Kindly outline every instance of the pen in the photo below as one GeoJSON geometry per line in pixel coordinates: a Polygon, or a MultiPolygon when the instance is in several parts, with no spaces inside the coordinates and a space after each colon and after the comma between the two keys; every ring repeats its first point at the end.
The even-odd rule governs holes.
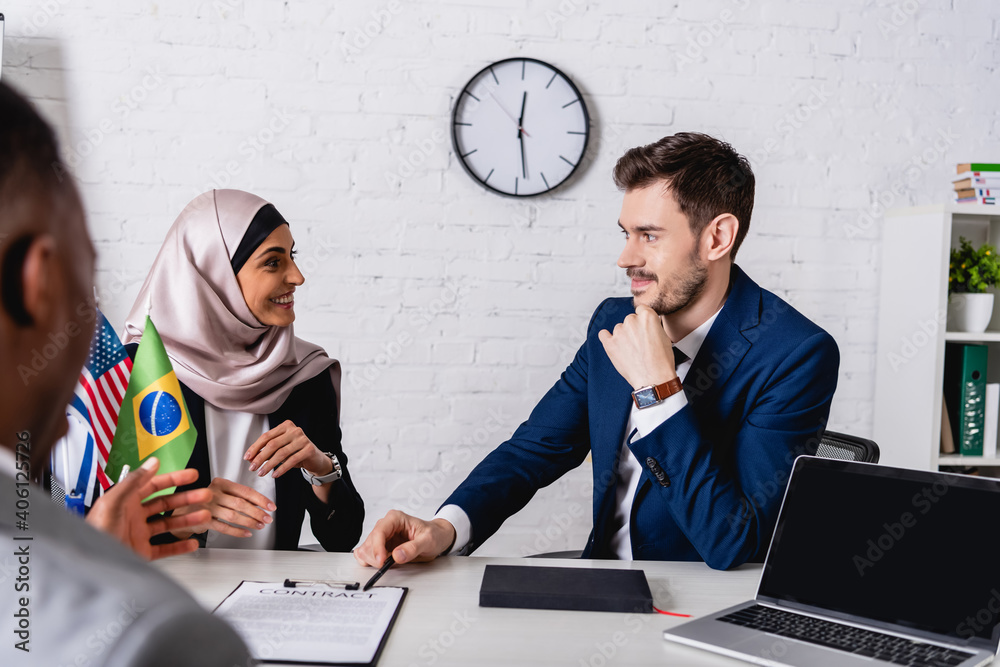
{"type": "Polygon", "coordinates": [[[362,589],[362,591],[366,591],[374,585],[395,562],[391,555],[389,555],[377,572],[372,576],[362,589]]]}
{"type": "Polygon", "coordinates": [[[119,477],[117,481],[119,483],[123,482],[130,471],[130,467],[127,463],[123,464],[119,477]]]}
{"type": "Polygon", "coordinates": [[[361,585],[357,582],[343,582],[324,580],[295,580],[286,578],[284,582],[284,587],[289,588],[294,588],[298,586],[316,586],[325,585],[334,588],[342,587],[347,590],[357,590],[361,585]]]}

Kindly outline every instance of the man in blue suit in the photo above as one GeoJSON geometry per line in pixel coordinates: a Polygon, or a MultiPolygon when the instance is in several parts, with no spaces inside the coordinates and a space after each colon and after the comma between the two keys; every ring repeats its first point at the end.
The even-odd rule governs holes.
{"type": "Polygon", "coordinates": [[[361,564],[380,566],[391,551],[396,562],[429,560],[445,553],[468,553],[491,536],[507,518],[525,506],[535,492],[592,456],[594,476],[593,529],[583,557],[655,560],[703,560],[713,568],[724,569],[764,558],[793,459],[801,453],[814,453],[827,419],[837,380],[839,353],[833,338],[777,296],[759,287],[733,261],[750,224],[755,180],[748,162],[728,145],[704,134],[680,133],[628,151],[615,165],[615,183],[625,192],[619,222],[626,244],[618,262],[632,280],[633,299],[611,297],[599,305],[590,322],[587,338],[570,365],[511,438],[487,456],[447,500],[431,522],[392,510],[354,553],[361,564]]]}

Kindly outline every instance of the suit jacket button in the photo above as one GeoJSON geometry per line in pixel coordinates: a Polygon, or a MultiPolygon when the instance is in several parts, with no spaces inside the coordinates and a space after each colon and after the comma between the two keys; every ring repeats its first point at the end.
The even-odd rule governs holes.
{"type": "Polygon", "coordinates": [[[655,458],[649,456],[646,460],[646,465],[662,487],[670,487],[670,480],[658,463],[655,458]]]}

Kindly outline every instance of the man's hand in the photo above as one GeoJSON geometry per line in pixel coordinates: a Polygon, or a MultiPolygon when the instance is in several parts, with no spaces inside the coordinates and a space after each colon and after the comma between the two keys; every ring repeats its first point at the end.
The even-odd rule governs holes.
{"type": "Polygon", "coordinates": [[[175,536],[183,539],[188,537],[193,533],[200,533],[210,529],[225,534],[237,537],[251,537],[250,529],[259,530],[274,520],[267,512],[276,509],[274,503],[252,488],[216,476],[205,490],[210,493],[202,503],[202,508],[209,511],[208,515],[202,515],[200,521],[189,524],[186,529],[171,531],[175,536]]]}
{"type": "Polygon", "coordinates": [[[144,498],[163,489],[192,483],[198,479],[198,470],[191,469],[155,476],[160,462],[155,457],[149,459],[95,502],[85,520],[92,526],[113,536],[148,561],[193,551],[199,547],[196,540],[185,540],[171,544],[151,545],[149,541],[151,537],[174,530],[181,530],[210,518],[209,511],[191,508],[206,502],[211,496],[205,488],[162,496],[143,502],[144,498]],[[188,510],[181,516],[163,517],[147,522],[148,518],[169,510],[188,510]]]}
{"type": "Polygon", "coordinates": [[[332,462],[305,434],[302,429],[289,420],[285,421],[261,435],[257,440],[244,454],[244,460],[251,461],[250,470],[257,471],[258,476],[263,476],[273,470],[272,478],[277,478],[294,468],[302,468],[315,475],[320,476],[328,474],[333,470],[332,462]]]}
{"type": "Polygon", "coordinates": [[[354,550],[354,556],[358,563],[365,566],[380,567],[391,553],[396,563],[431,561],[450,548],[455,540],[456,532],[451,523],[442,519],[427,521],[411,516],[397,510],[390,510],[385,517],[376,523],[371,533],[361,545],[354,550]]]}
{"type": "Polygon", "coordinates": [[[638,305],[635,313],[627,316],[622,323],[616,325],[612,333],[604,329],[597,334],[614,366],[626,381],[635,389],[665,383],[677,376],[671,341],[664,329],[660,317],[647,305],[638,305]]]}

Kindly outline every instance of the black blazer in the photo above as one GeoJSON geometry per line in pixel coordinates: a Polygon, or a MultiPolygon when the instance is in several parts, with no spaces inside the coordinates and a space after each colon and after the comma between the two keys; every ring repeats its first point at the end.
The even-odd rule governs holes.
{"type": "MultiPolygon", "coordinates": [[[[309,511],[311,530],[326,551],[349,551],[358,543],[362,532],[364,516],[363,500],[353,485],[347,464],[348,460],[342,448],[336,394],[328,370],[324,371],[295,387],[282,405],[268,416],[271,429],[287,419],[300,427],[319,449],[336,455],[343,471],[343,477],[332,484],[328,503],[321,502],[297,468],[275,479],[275,505],[274,520],[276,535],[275,548],[279,550],[297,550],[304,514],[309,511]]],[[[179,383],[193,424],[198,434],[188,466],[199,471],[199,481],[177,490],[181,491],[207,487],[213,477],[210,468],[205,426],[204,400],[184,384],[179,383]]],[[[134,359],[137,343],[126,345],[129,355],[134,359]]],[[[206,532],[196,536],[201,546],[205,546],[206,532]]]]}

